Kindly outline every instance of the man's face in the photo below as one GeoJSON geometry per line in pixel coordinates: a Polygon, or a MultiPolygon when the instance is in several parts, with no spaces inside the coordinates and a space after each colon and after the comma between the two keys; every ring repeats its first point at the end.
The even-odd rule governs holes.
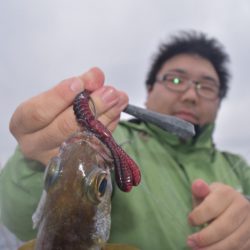
{"type": "MultiPolygon", "coordinates": [[[[209,100],[202,97],[197,94],[194,83],[189,89],[182,93],[172,91],[166,88],[162,83],[156,82],[153,87],[148,93],[146,104],[146,107],[151,110],[166,114],[175,116],[185,120],[194,124],[197,124],[201,126],[215,121],[215,120],[220,103],[219,97],[213,100],[209,100]]],[[[157,75],[157,79],[160,78],[167,73],[171,73],[180,72],[192,80],[196,81],[200,81],[203,79],[212,79],[219,84],[219,78],[212,64],[207,60],[196,55],[180,54],[165,62],[157,75]]]]}

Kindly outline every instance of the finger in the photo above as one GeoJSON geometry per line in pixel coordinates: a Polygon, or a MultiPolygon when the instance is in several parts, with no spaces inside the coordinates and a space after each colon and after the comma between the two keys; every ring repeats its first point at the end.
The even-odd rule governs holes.
{"type": "Polygon", "coordinates": [[[201,179],[196,179],[192,184],[192,189],[193,201],[193,205],[195,206],[199,205],[208,194],[209,194],[210,190],[209,186],[205,181],[201,179]]]}
{"type": "Polygon", "coordinates": [[[202,179],[199,179],[195,180],[192,184],[192,194],[197,198],[205,198],[208,194],[210,191],[209,185],[204,181],[202,179]]]}
{"type": "Polygon", "coordinates": [[[109,109],[105,111],[103,109],[103,112],[98,114],[98,120],[103,123],[102,124],[110,129],[112,128],[111,132],[112,131],[114,130],[113,124],[114,125],[116,124],[112,122],[114,121],[118,119],[119,119],[121,113],[128,104],[128,96],[123,92],[118,92],[119,96],[118,102],[113,106],[109,109]],[[109,125],[112,124],[112,126],[109,125]]]}
{"type": "Polygon", "coordinates": [[[110,122],[107,127],[112,133],[114,131],[117,126],[118,122],[119,124],[120,118],[120,114],[118,117],[114,119],[111,123],[110,122]]]}
{"type": "Polygon", "coordinates": [[[190,244],[189,246],[193,248],[191,249],[208,250],[225,250],[223,249],[230,250],[239,250],[250,249],[249,235],[250,231],[249,225],[250,225],[249,220],[248,223],[246,222],[242,224],[239,228],[226,238],[211,245],[204,247],[200,247],[194,244],[193,242],[192,247],[190,244]]]}
{"type": "MultiPolygon", "coordinates": [[[[67,137],[76,131],[80,129],[74,113],[72,105],[62,113],[45,129],[35,134],[38,136],[37,141],[44,141],[44,144],[45,145],[41,145],[41,149],[51,147],[53,148],[60,145],[67,137]],[[52,143],[51,138],[54,138],[52,143]],[[40,139],[45,138],[44,140],[40,139]]],[[[119,96],[119,92],[112,87],[105,86],[92,93],[92,97],[95,107],[97,114],[102,116],[103,112],[105,113],[114,113],[113,110],[116,109],[114,105],[117,103],[119,108],[120,100],[119,96]],[[95,104],[98,100],[102,100],[98,106],[95,104]]],[[[104,126],[108,126],[112,119],[104,121],[104,126]]],[[[33,138],[34,140],[34,135],[33,138]]]]}
{"type": "Polygon", "coordinates": [[[232,191],[234,191],[231,187],[223,185],[223,188],[219,185],[215,186],[210,186],[210,192],[204,200],[196,207],[193,210],[189,215],[188,218],[191,225],[201,225],[205,223],[207,223],[219,216],[231,203],[234,197],[232,191]]]}
{"type": "MultiPolygon", "coordinates": [[[[21,137],[19,141],[20,147],[24,155],[29,158],[36,159],[37,155],[37,152],[46,152],[55,148],[59,147],[64,140],[70,135],[79,129],[79,127],[74,114],[72,106],[70,106],[51,122],[48,126],[30,134],[26,134],[21,137]]],[[[100,116],[101,121],[103,122],[105,126],[110,126],[111,123],[113,125],[109,128],[113,128],[115,125],[114,120],[116,120],[122,108],[119,105],[124,105],[128,102],[125,94],[121,95],[120,92],[111,87],[103,87],[93,93],[93,100],[95,103],[98,102],[98,106],[95,105],[97,112],[100,116]],[[116,108],[116,102],[118,105],[116,108]]],[[[43,162],[47,163],[48,159],[43,156],[43,162]]]]}
{"type": "Polygon", "coordinates": [[[188,237],[188,241],[195,243],[196,246],[201,247],[212,245],[227,238],[230,235],[236,232],[245,222],[249,212],[248,209],[249,209],[248,202],[242,199],[238,200],[235,199],[233,204],[223,213],[206,227],[199,232],[192,235],[188,237]]]}
{"type": "Polygon", "coordinates": [[[11,132],[15,135],[35,132],[47,126],[57,116],[71,105],[77,93],[81,92],[83,89],[87,88],[91,90],[95,89],[103,85],[104,81],[104,76],[100,69],[95,68],[90,70],[86,73],[78,77],[73,77],[63,81],[51,89],[25,102],[18,107],[13,116],[10,123],[10,128],[11,132]]]}
{"type": "Polygon", "coordinates": [[[96,113],[96,117],[98,118],[109,110],[113,107],[118,105],[119,107],[122,104],[128,103],[128,99],[127,95],[123,92],[119,91],[113,87],[111,86],[105,85],[107,86],[104,86],[95,91],[91,94],[91,98],[94,104],[96,113]]]}
{"type": "Polygon", "coordinates": [[[41,152],[40,153],[49,151],[60,146],[65,139],[70,135],[79,129],[78,125],[76,121],[72,106],[70,106],[46,127],[40,130],[30,134],[25,134],[20,138],[19,143],[21,150],[24,155],[29,158],[36,159],[37,152],[41,152]]]}

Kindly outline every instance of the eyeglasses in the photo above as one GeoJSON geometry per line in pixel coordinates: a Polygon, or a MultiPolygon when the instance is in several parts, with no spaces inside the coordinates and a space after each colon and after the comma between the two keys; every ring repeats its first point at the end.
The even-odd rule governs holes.
{"type": "Polygon", "coordinates": [[[202,79],[198,81],[194,80],[191,80],[188,76],[184,75],[181,75],[177,73],[174,74],[170,73],[164,75],[159,79],[156,81],[162,84],[168,89],[175,92],[183,93],[188,90],[191,86],[193,84],[195,85],[195,89],[197,94],[202,97],[209,100],[213,100],[217,98],[219,95],[219,84],[214,80],[209,78],[207,79],[202,79]]]}

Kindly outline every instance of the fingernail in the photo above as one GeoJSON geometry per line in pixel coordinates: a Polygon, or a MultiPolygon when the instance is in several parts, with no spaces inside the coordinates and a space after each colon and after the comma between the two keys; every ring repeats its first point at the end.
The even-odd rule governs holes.
{"type": "Polygon", "coordinates": [[[74,77],[72,80],[71,84],[70,85],[71,92],[72,91],[76,93],[80,93],[79,92],[83,91],[83,83],[78,77],[74,77]]]}
{"type": "Polygon", "coordinates": [[[104,88],[104,90],[101,96],[102,100],[106,103],[109,103],[118,101],[118,94],[117,96],[116,92],[114,88],[107,87],[109,88],[104,88]]]}
{"type": "Polygon", "coordinates": [[[191,239],[188,239],[187,241],[187,245],[194,250],[197,249],[198,249],[198,247],[195,241],[191,239]]]}

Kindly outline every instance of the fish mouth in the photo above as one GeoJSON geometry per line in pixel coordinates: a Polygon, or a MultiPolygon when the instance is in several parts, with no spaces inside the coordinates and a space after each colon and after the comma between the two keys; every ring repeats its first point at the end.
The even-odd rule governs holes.
{"type": "Polygon", "coordinates": [[[98,138],[97,139],[96,135],[91,132],[85,131],[79,131],[74,133],[61,145],[61,146],[60,150],[62,151],[66,149],[70,144],[85,142],[89,144],[91,148],[92,148],[98,152],[102,155],[106,155],[105,157],[103,156],[104,159],[108,161],[113,161],[112,158],[112,154],[105,144],[98,138]]]}

